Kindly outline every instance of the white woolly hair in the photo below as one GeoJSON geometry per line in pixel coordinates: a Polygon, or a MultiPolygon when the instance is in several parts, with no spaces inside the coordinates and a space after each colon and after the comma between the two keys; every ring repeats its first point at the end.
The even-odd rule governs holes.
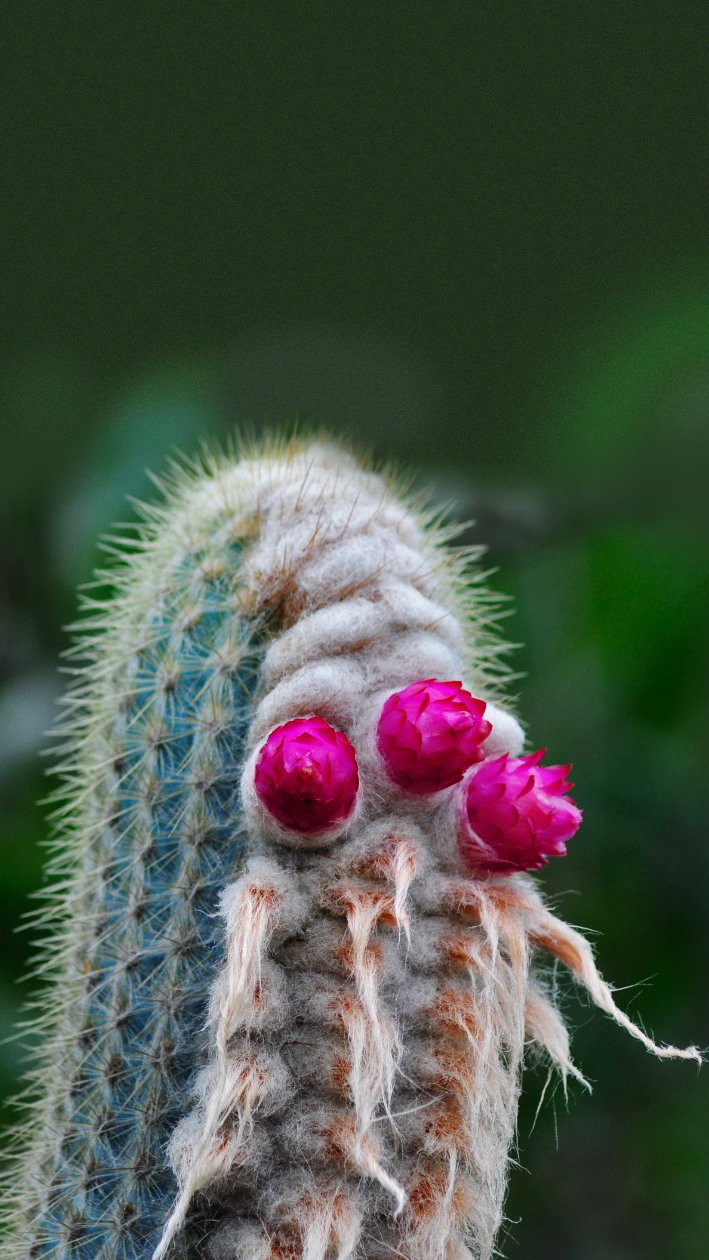
{"type": "Polygon", "coordinates": [[[267,651],[242,784],[253,858],[222,899],[226,961],[211,994],[213,1057],[196,1083],[194,1110],[179,1126],[169,1152],[181,1190],[153,1260],[164,1257],[198,1190],[217,1192],[226,1218],[211,1243],[212,1259],[298,1257],[308,1260],[405,1254],[411,1260],[487,1259],[500,1226],[525,1039],[543,1049],[565,1078],[585,1079],[571,1061],[567,1028],[530,960],[541,950],[563,961],[600,1007],[660,1057],[698,1057],[696,1051],[657,1046],[618,1009],[585,940],[546,909],[530,878],[475,881],[461,869],[452,817],[456,788],[429,798],[410,798],[387,781],[373,736],[382,703],[392,691],[424,677],[460,679],[488,704],[490,754],[523,750],[521,725],[499,702],[504,673],[491,629],[490,601],[479,585],[469,585],[470,556],[450,553],[440,528],[399,499],[388,484],[333,447],[317,445],[216,470],[211,481],[194,487],[192,513],[211,513],[227,499],[242,518],[259,522],[242,570],[250,612],[278,612],[280,626],[267,651]],[[355,819],[310,847],[268,818],[253,789],[254,762],[263,739],[277,724],[315,712],[346,733],[357,750],[362,786],[355,819]],[[229,1175],[240,1192],[230,1215],[229,1175]]]}

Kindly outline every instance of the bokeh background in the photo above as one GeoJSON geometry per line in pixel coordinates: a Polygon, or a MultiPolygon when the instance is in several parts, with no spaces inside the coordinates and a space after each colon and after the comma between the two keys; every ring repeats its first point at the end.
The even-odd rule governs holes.
{"type": "MultiPolygon", "coordinates": [[[[160,470],[175,449],[193,453],[200,440],[309,417],[415,472],[489,548],[495,586],[514,597],[515,685],[533,744],[575,763],[576,796],[587,818],[568,858],[543,877],[568,918],[595,930],[603,972],[623,987],[622,1001],[662,1039],[708,1043],[707,843],[709,240],[707,236],[706,5],[688,3],[522,2],[186,5],[34,1],[3,6],[0,388],[1,401],[0,546],[0,1035],[12,1030],[31,941],[15,929],[41,876],[45,781],[40,753],[62,683],[56,664],[76,608],[75,589],[97,563],[96,535],[133,512],[125,497],[150,494],[146,469],[160,470]]],[[[504,1252],[521,1260],[704,1260],[709,1246],[708,1084],[690,1065],[659,1065],[564,987],[578,1061],[595,1083],[595,1097],[550,1089],[535,1119],[545,1073],[528,1074],[504,1252]]],[[[22,1053],[12,1040],[0,1046],[0,1087],[13,1091],[22,1053]]]]}

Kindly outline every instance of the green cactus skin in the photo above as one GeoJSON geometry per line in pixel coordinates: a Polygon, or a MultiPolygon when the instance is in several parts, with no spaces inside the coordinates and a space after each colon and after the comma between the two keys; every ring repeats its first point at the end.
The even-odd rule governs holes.
{"type": "Polygon", "coordinates": [[[176,1187],[164,1149],[183,1108],[185,1089],[204,1050],[205,1003],[220,951],[217,894],[240,865],[244,840],[238,803],[239,771],[262,652],[257,626],[240,607],[238,576],[244,538],[236,536],[224,505],[193,531],[184,505],[190,478],[173,487],[166,507],[149,516],[134,554],[111,579],[119,591],[84,627],[83,662],[69,702],[65,827],[61,842],[61,882],[53,891],[58,927],[45,952],[54,1010],[44,1009],[37,1021],[43,1040],[28,1109],[32,1132],[21,1131],[24,1161],[11,1170],[16,1207],[5,1255],[78,1260],[144,1260],[156,1245],[176,1187]]]}

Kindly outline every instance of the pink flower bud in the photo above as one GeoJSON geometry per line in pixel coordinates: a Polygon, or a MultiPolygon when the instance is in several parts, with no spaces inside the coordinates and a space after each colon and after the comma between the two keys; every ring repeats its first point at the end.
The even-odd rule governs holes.
{"type": "Polygon", "coordinates": [[[490,733],[492,725],[484,719],[485,703],[471,695],[460,682],[429,679],[412,684],[389,697],[383,707],[377,730],[377,744],[390,778],[401,788],[418,796],[435,793],[459,781],[468,768],[484,756],[480,746],[490,733]]]}
{"type": "Polygon", "coordinates": [[[565,842],[574,835],[581,823],[582,813],[566,794],[572,785],[566,778],[570,766],[541,766],[543,750],[525,757],[513,758],[506,754],[476,766],[464,784],[461,835],[462,854],[470,868],[482,874],[508,874],[516,871],[541,869],[551,856],[565,856],[565,842]]]}
{"type": "Polygon", "coordinates": [[[286,828],[304,834],[316,834],[330,829],[343,822],[353,811],[359,784],[358,770],[354,749],[345,735],[317,716],[289,721],[273,730],[265,741],[258,758],[255,771],[255,788],[260,801],[273,817],[286,828]]]}

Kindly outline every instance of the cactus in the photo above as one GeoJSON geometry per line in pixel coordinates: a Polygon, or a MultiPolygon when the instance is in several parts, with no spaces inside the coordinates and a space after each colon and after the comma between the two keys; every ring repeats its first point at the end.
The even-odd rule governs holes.
{"type": "Polygon", "coordinates": [[[453,552],[443,526],[348,454],[326,444],[295,441],[175,471],[158,506],[145,509],[138,538],[117,544],[109,600],[87,596],[68,707],[53,885],[42,918],[51,928],[38,969],[48,979],[36,1015],[37,1057],[5,1187],[6,1256],[79,1260],[179,1260],[328,1260],[401,1254],[416,1260],[488,1258],[500,1223],[525,1038],[542,1046],[564,1074],[572,1071],[567,1034],[535,963],[544,951],[562,960],[602,1007],[658,1054],[697,1055],[656,1046],[618,1010],[583,938],[548,912],[528,875],[478,879],[467,870],[459,843],[460,784],[425,798],[388,780],[375,737],[378,715],[390,694],[423,678],[462,678],[486,704],[486,756],[522,752],[522,729],[501,704],[505,673],[494,632],[492,603],[475,570],[476,556],[453,552]],[[313,714],[345,733],[356,753],[361,783],[356,807],[340,826],[308,842],[269,814],[253,785],[259,749],[277,725],[313,714]]]}

